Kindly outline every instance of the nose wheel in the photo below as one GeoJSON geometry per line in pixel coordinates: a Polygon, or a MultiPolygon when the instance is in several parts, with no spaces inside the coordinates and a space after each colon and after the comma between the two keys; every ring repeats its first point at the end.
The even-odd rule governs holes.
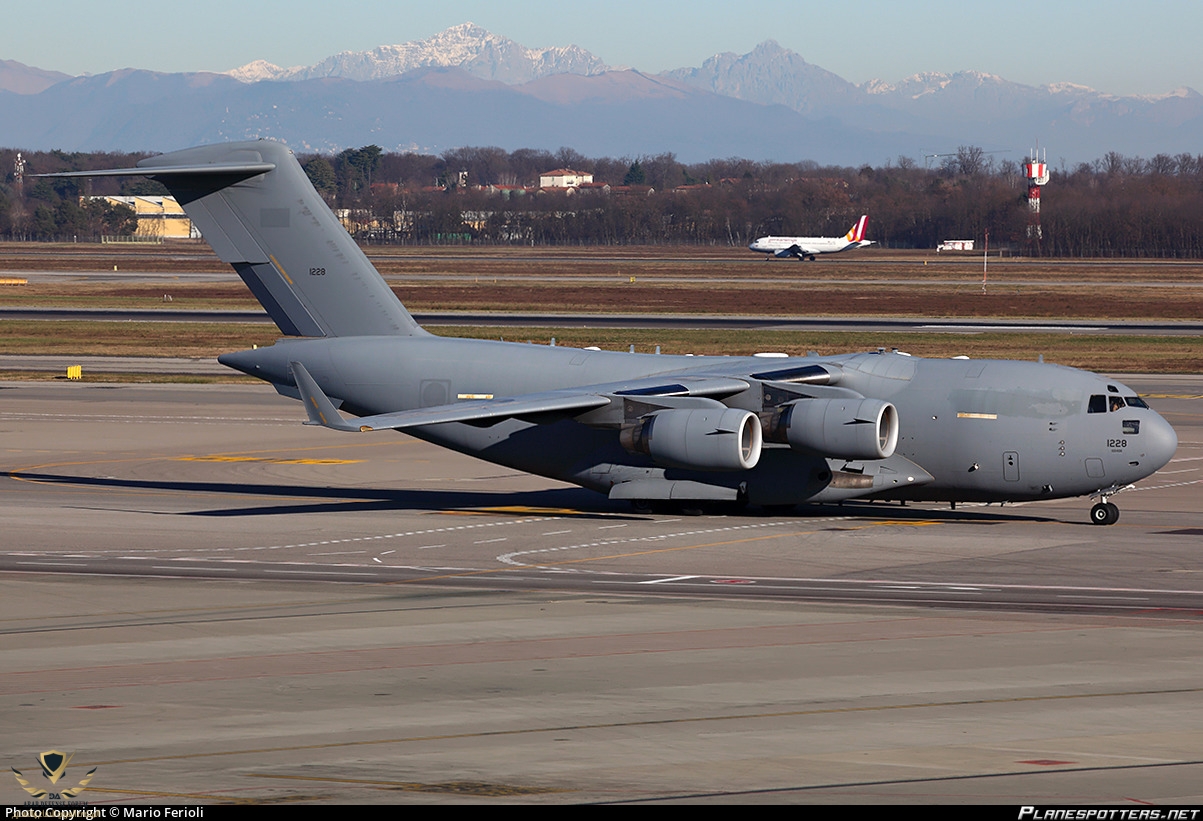
{"type": "Polygon", "coordinates": [[[1097,525],[1110,525],[1114,524],[1118,521],[1120,513],[1119,509],[1114,503],[1106,502],[1100,502],[1092,507],[1090,514],[1091,523],[1097,525]]]}
{"type": "Polygon", "coordinates": [[[1113,525],[1119,520],[1120,512],[1118,507],[1109,501],[1109,498],[1117,493],[1128,490],[1134,486],[1130,484],[1125,486],[1114,485],[1101,489],[1090,495],[1100,501],[1091,508],[1090,515],[1090,522],[1095,525],[1113,525]]]}

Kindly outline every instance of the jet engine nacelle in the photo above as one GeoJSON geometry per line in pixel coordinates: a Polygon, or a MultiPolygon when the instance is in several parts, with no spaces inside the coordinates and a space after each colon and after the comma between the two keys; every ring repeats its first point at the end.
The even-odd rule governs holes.
{"type": "Polygon", "coordinates": [[[763,431],[758,417],[750,411],[730,408],[670,409],[653,412],[623,426],[620,433],[620,442],[629,453],[644,453],[663,466],[712,471],[732,471],[752,469],[757,463],[761,454],[763,431]]]}
{"type": "Polygon", "coordinates": [[[896,408],[889,402],[877,399],[838,398],[834,399],[802,399],[776,409],[764,417],[765,438],[772,442],[788,443],[793,449],[811,452],[834,458],[876,460],[892,456],[897,444],[899,427],[896,408]]]}

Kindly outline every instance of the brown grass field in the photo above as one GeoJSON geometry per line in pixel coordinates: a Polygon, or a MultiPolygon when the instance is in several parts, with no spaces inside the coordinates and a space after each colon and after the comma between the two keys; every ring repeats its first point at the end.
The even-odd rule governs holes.
{"type": "MultiPolygon", "coordinates": [[[[741,247],[638,247],[562,248],[369,246],[365,251],[407,306],[416,311],[479,311],[915,317],[983,319],[1182,320],[1203,318],[1203,261],[1127,260],[1054,260],[990,257],[983,291],[983,257],[870,249],[812,262],[764,260],[741,247]]],[[[896,334],[540,328],[437,328],[439,334],[510,339],[620,349],[652,350],[658,344],[665,353],[743,354],[766,350],[825,353],[894,346],[918,355],[1029,358],[1112,372],[1203,372],[1203,345],[1197,336],[1106,336],[1055,334],[896,334]]],[[[0,277],[28,278],[28,285],[0,286],[0,305],[31,307],[160,308],[256,308],[249,291],[202,242],[143,246],[63,245],[0,243],[0,277]]],[[[0,354],[45,353],[147,356],[213,356],[224,351],[271,343],[279,334],[269,326],[172,323],[0,321],[0,354]]]]}

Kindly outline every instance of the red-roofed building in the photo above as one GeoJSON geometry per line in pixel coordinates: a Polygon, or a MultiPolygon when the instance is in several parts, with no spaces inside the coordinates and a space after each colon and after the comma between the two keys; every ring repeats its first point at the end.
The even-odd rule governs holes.
{"type": "Polygon", "coordinates": [[[593,173],[575,171],[571,169],[562,168],[540,174],[540,188],[574,188],[593,181],[593,173]]]}

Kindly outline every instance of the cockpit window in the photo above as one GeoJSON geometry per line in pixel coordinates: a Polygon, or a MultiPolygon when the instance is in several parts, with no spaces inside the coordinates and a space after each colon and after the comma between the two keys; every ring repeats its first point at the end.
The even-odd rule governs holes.
{"type": "Polygon", "coordinates": [[[1122,425],[1122,430],[1125,435],[1135,435],[1139,434],[1140,423],[1139,420],[1123,420],[1122,425]]]}
{"type": "Polygon", "coordinates": [[[1129,396],[1124,398],[1129,407],[1144,408],[1148,408],[1148,406],[1143,399],[1138,396],[1129,396]]]}
{"type": "Polygon", "coordinates": [[[1120,410],[1125,407],[1125,404],[1123,398],[1119,396],[1111,396],[1109,399],[1109,410],[1112,412],[1120,410]]]}
{"type": "Polygon", "coordinates": [[[1105,413],[1107,410],[1107,397],[1104,395],[1091,395],[1088,406],[1088,413],[1105,413]]]}

